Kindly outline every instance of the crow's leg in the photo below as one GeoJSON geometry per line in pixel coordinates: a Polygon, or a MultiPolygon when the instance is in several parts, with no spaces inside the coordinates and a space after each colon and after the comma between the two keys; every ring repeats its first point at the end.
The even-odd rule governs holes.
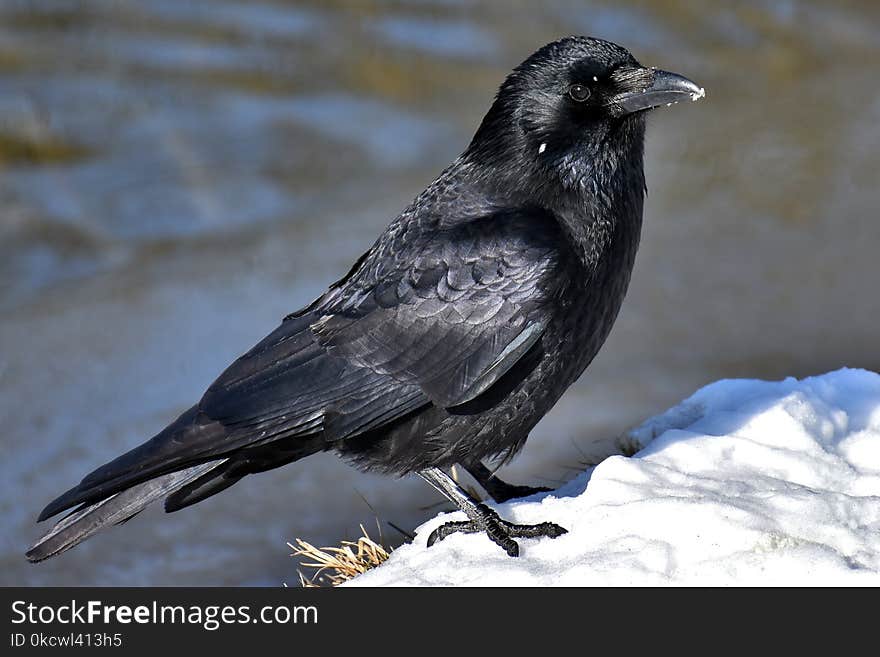
{"type": "Polygon", "coordinates": [[[437,529],[428,537],[428,547],[455,532],[464,532],[468,533],[485,532],[491,540],[504,549],[509,556],[519,556],[519,547],[514,538],[548,537],[555,538],[567,532],[564,528],[549,522],[532,525],[517,525],[504,520],[494,511],[475,500],[458,486],[456,482],[439,468],[429,468],[419,472],[420,476],[451,501],[468,516],[468,521],[448,522],[437,529]]]}
{"type": "Polygon", "coordinates": [[[526,497],[541,492],[549,492],[553,489],[548,488],[509,484],[499,478],[480,461],[463,464],[465,469],[496,502],[503,502],[517,498],[526,497]]]}

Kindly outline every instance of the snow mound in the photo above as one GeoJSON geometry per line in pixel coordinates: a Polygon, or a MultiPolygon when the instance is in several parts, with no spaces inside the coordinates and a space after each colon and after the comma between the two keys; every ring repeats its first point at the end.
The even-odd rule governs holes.
{"type": "Polygon", "coordinates": [[[414,543],[397,549],[385,564],[353,580],[350,585],[731,585],[880,585],[880,375],[869,371],[846,369],[799,381],[723,380],[705,387],[684,402],[627,433],[624,440],[639,451],[632,457],[612,456],[555,492],[495,506],[502,516],[519,523],[556,522],[570,531],[557,539],[520,540],[521,557],[512,559],[483,535],[454,535],[428,549],[424,543],[432,530],[444,522],[464,518],[462,513],[443,514],[420,526],[414,543]]]}

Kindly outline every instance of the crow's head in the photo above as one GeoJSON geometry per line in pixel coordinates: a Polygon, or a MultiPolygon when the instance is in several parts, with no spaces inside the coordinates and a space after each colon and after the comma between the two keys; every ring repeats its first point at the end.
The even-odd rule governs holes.
{"type": "Polygon", "coordinates": [[[704,95],[703,89],[684,77],[656,69],[643,67],[626,49],[608,41],[585,37],[568,37],[542,47],[516,68],[502,84],[492,107],[484,119],[467,152],[498,166],[504,162],[509,170],[527,165],[576,167],[580,160],[593,160],[609,151],[618,151],[630,144],[640,149],[643,136],[645,110],[685,100],[696,100],[704,95]]]}

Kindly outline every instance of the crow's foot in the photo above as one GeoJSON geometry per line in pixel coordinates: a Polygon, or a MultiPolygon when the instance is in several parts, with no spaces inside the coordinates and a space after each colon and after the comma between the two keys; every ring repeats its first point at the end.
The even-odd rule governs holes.
{"type": "Polygon", "coordinates": [[[430,546],[452,534],[460,532],[467,533],[485,532],[489,538],[503,549],[509,556],[514,557],[519,556],[519,545],[513,538],[529,538],[544,537],[555,538],[567,533],[566,529],[552,522],[546,522],[533,525],[520,525],[504,520],[494,511],[482,504],[478,504],[477,509],[480,515],[478,520],[455,521],[446,523],[434,530],[428,538],[427,545],[430,546]]]}

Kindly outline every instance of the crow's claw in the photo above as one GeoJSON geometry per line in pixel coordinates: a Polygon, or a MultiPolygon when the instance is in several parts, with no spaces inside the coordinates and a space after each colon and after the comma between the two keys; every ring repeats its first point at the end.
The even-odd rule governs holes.
{"type": "Polygon", "coordinates": [[[533,525],[525,525],[515,524],[500,518],[496,512],[479,503],[478,507],[482,516],[479,521],[468,520],[448,522],[435,529],[428,538],[427,545],[430,546],[452,534],[460,532],[467,533],[485,532],[491,540],[502,548],[509,556],[514,557],[519,556],[519,546],[512,538],[531,538],[544,537],[555,538],[567,533],[566,529],[554,523],[546,522],[533,525]]]}

